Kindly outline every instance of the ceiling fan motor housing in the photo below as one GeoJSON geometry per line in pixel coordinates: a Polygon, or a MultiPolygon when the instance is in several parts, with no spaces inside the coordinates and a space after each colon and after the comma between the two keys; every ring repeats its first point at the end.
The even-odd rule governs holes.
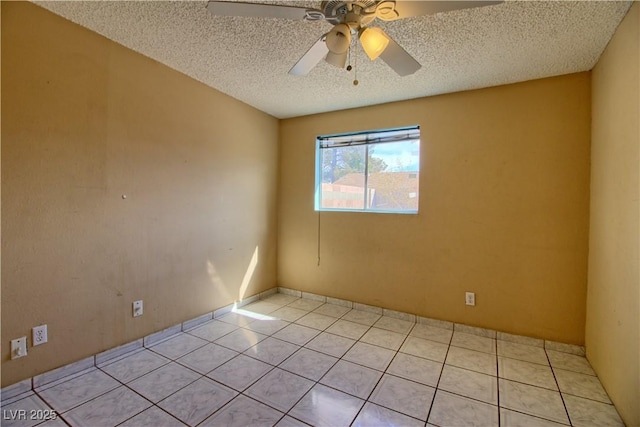
{"type": "Polygon", "coordinates": [[[361,25],[366,25],[375,19],[375,7],[381,0],[358,0],[354,1],[334,0],[328,0],[321,3],[321,9],[325,15],[325,19],[330,23],[334,25],[345,23],[349,25],[353,31],[357,31],[361,25]]]}

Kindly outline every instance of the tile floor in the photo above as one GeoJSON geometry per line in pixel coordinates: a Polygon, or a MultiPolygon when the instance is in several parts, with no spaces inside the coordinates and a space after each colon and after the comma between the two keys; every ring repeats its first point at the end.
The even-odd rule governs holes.
{"type": "Polygon", "coordinates": [[[313,426],[610,426],[624,425],[586,359],[576,355],[412,322],[283,294],[276,294],[232,313],[171,337],[159,343],[122,356],[65,379],[40,387],[22,399],[4,404],[2,426],[32,426],[39,421],[11,419],[16,410],[55,410],[59,417],[38,425],[49,427],[69,425],[86,427],[117,426],[313,426]]]}

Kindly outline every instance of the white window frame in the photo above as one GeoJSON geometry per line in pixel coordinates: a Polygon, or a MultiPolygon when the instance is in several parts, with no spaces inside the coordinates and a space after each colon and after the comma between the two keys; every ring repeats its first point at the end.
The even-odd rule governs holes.
{"type": "MultiPolygon", "coordinates": [[[[387,210],[367,208],[368,202],[368,185],[369,147],[390,142],[415,141],[421,142],[420,129],[418,125],[399,128],[385,129],[340,134],[324,135],[316,137],[316,147],[315,151],[316,159],[315,184],[315,211],[380,213],[391,214],[418,214],[419,206],[414,210],[387,210]],[[337,148],[347,146],[365,146],[365,158],[363,208],[332,208],[322,207],[322,190],[323,162],[322,149],[337,148]]],[[[417,192],[411,194],[419,199],[419,185],[417,192]]],[[[420,164],[418,164],[418,171],[408,173],[416,173],[420,177],[420,164]]]]}

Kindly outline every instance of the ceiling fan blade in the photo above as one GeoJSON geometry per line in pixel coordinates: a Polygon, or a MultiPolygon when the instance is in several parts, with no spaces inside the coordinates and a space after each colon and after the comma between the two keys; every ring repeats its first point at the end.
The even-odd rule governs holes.
{"type": "Polygon", "coordinates": [[[238,2],[222,1],[213,0],[208,2],[207,9],[211,14],[219,16],[265,17],[278,18],[296,20],[316,20],[323,19],[324,17],[321,11],[313,9],[290,6],[285,6],[266,4],[238,2]]]}
{"type": "Polygon", "coordinates": [[[294,75],[305,76],[326,56],[329,51],[325,41],[326,37],[326,33],[318,39],[315,43],[291,69],[288,74],[294,75]]]}
{"type": "Polygon", "coordinates": [[[486,1],[482,0],[454,1],[423,1],[397,0],[395,4],[395,9],[397,13],[397,19],[412,17],[416,16],[431,15],[438,13],[471,8],[493,5],[503,3],[503,1],[486,1]]]}
{"type": "Polygon", "coordinates": [[[421,68],[421,64],[419,63],[397,43],[386,34],[385,35],[390,40],[385,50],[381,53],[379,57],[400,76],[406,76],[414,73],[421,68]]]}

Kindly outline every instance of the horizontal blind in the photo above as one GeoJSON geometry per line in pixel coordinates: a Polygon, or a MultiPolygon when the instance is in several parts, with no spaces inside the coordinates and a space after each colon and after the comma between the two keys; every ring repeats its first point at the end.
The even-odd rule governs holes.
{"type": "Polygon", "coordinates": [[[317,137],[320,149],[333,148],[349,146],[355,146],[371,144],[387,143],[408,141],[412,140],[416,140],[420,138],[419,126],[412,126],[403,128],[387,130],[346,134],[321,136],[317,137]]]}

